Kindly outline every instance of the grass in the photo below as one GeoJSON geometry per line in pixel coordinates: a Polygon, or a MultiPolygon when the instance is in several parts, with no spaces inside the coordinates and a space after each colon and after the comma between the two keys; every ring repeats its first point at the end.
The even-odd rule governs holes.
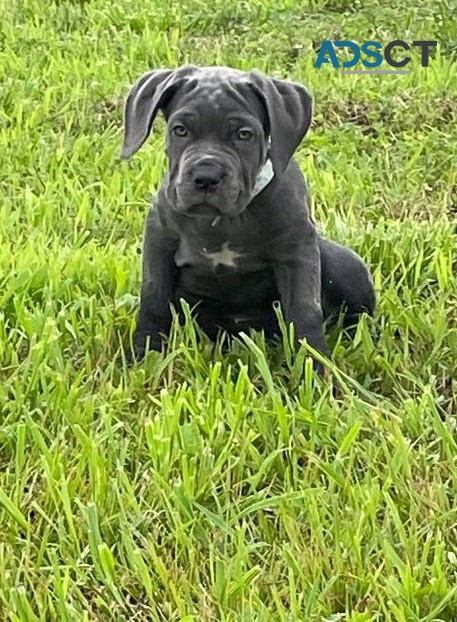
{"type": "Polygon", "coordinates": [[[337,0],[227,2],[194,0],[141,2],[1,0],[0,179],[2,194],[0,209],[0,619],[8,622],[91,621],[455,622],[457,618],[457,438],[456,434],[457,320],[455,265],[457,194],[457,84],[455,2],[380,3],[337,0]],[[326,384],[313,380],[306,350],[266,346],[258,333],[234,344],[228,354],[198,341],[192,323],[174,331],[166,356],[152,354],[145,363],[128,370],[120,354],[133,329],[140,275],[139,251],[146,208],[164,170],[163,124],[129,166],[119,161],[122,107],[129,85],[147,68],[173,66],[186,62],[253,67],[307,84],[315,95],[315,124],[297,155],[313,189],[313,211],[325,234],[358,250],[372,267],[379,296],[375,340],[370,322],[363,320],[352,343],[335,331],[330,337],[343,395],[335,401],[326,384]],[[414,56],[408,76],[344,76],[331,68],[313,69],[316,48],[325,39],[392,40],[438,39],[440,48],[426,70],[414,56]]]}

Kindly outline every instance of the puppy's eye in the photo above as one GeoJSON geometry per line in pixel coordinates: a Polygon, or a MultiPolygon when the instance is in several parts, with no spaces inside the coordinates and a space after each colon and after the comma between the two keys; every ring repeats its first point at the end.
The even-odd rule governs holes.
{"type": "Polygon", "coordinates": [[[242,128],[237,131],[237,136],[238,140],[246,141],[250,140],[253,136],[253,131],[248,128],[242,128]]]}
{"type": "Polygon", "coordinates": [[[173,127],[172,131],[176,136],[180,137],[184,137],[188,135],[188,130],[182,125],[177,125],[173,127]]]}

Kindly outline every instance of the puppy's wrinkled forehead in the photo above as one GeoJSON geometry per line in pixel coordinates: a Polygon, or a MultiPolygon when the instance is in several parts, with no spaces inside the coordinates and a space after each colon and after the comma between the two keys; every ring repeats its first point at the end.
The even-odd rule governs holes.
{"type": "Polygon", "coordinates": [[[218,72],[211,69],[205,70],[203,69],[189,77],[179,90],[173,96],[164,110],[165,115],[167,119],[173,114],[182,110],[193,111],[208,123],[221,123],[228,114],[237,112],[252,115],[265,127],[266,113],[262,103],[252,88],[245,74],[241,72],[218,72]]]}

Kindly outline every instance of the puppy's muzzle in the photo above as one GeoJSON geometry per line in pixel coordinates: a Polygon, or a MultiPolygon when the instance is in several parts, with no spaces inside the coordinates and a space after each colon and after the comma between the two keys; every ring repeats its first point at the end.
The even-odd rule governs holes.
{"type": "Polygon", "coordinates": [[[210,216],[219,213],[223,215],[233,215],[239,211],[237,201],[240,189],[240,178],[236,166],[236,162],[231,158],[209,153],[192,153],[182,158],[175,184],[172,183],[176,193],[176,200],[174,204],[174,209],[181,213],[210,216]]]}
{"type": "Polygon", "coordinates": [[[193,166],[190,172],[194,190],[204,192],[211,192],[216,190],[221,184],[225,176],[225,173],[222,166],[217,162],[213,160],[203,160],[193,166]]]}

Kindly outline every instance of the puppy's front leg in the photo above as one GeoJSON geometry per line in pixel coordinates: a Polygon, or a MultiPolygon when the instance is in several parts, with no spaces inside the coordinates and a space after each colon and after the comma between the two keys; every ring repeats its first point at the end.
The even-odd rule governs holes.
{"type": "Polygon", "coordinates": [[[171,314],[170,303],[173,299],[176,284],[177,268],[174,261],[174,255],[178,245],[178,238],[162,224],[158,209],[154,207],[150,210],[146,223],[143,247],[143,270],[139,312],[134,337],[134,356],[138,359],[143,357],[147,348],[160,351],[162,344],[162,335],[169,333],[171,322],[171,314]]]}
{"type": "MultiPolygon", "coordinates": [[[[329,357],[329,350],[324,337],[323,317],[321,303],[320,257],[316,237],[307,238],[306,243],[298,243],[288,248],[287,253],[276,261],[274,269],[276,285],[280,298],[281,307],[286,323],[293,323],[295,330],[295,336],[297,343],[305,337],[310,346],[329,357]]],[[[316,361],[314,367],[320,372],[324,371],[322,365],[316,361]]]]}

